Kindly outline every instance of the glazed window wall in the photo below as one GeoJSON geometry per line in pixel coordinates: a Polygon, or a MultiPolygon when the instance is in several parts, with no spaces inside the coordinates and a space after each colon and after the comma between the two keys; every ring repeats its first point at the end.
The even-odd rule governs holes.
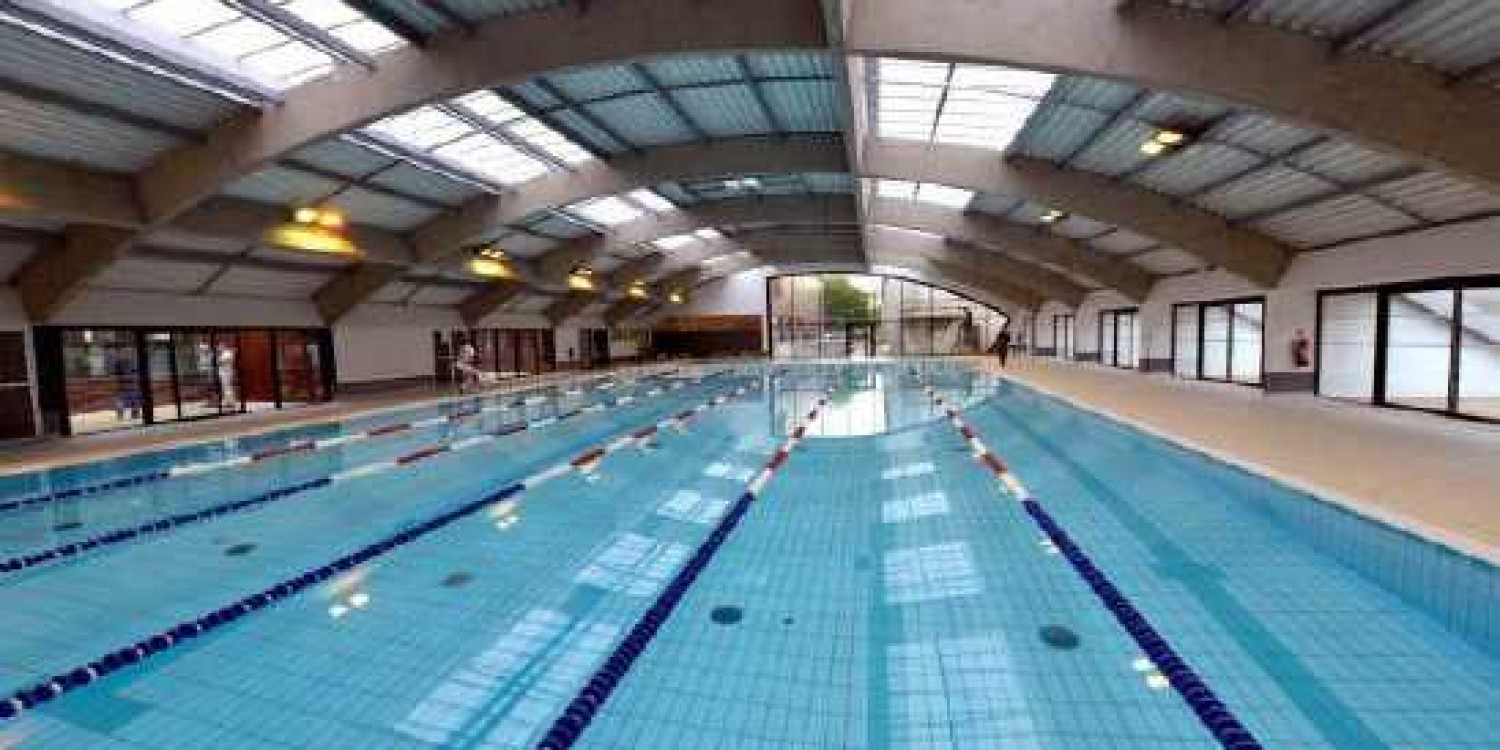
{"type": "Polygon", "coordinates": [[[466,343],[474,344],[478,356],[477,367],[483,371],[495,373],[502,378],[550,372],[556,368],[555,345],[552,331],[548,329],[459,329],[448,331],[434,331],[435,379],[442,384],[454,382],[454,367],[459,349],[466,343]]]}
{"type": "Polygon", "coordinates": [[[1000,311],[937,287],[905,279],[859,274],[813,274],[772,277],[767,283],[773,356],[788,358],[854,358],[975,354],[989,350],[1009,319],[1000,311]]]}
{"type": "Polygon", "coordinates": [[[1356,290],[1325,292],[1319,297],[1318,394],[1382,405],[1495,421],[1500,420],[1500,280],[1488,278],[1405,284],[1356,290]]]}
{"type": "Polygon", "coordinates": [[[328,355],[332,345],[327,330],[73,328],[37,328],[35,341],[39,367],[52,376],[41,381],[56,384],[43,389],[43,409],[57,432],[76,435],[324,401],[330,398],[333,373],[328,355]]]}
{"type": "Polygon", "coordinates": [[[1264,302],[1260,298],[1174,305],[1172,321],[1172,354],[1174,375],[1183,378],[1258,385],[1262,382],[1262,365],[1264,341],[1264,302]]]}
{"type": "Polygon", "coordinates": [[[1139,336],[1138,311],[1134,308],[1101,311],[1099,315],[1099,350],[1101,363],[1110,366],[1122,368],[1135,368],[1137,364],[1137,355],[1139,336]]]}
{"type": "Polygon", "coordinates": [[[1053,345],[1056,358],[1071,360],[1075,358],[1075,320],[1073,314],[1053,315],[1053,345]]]}

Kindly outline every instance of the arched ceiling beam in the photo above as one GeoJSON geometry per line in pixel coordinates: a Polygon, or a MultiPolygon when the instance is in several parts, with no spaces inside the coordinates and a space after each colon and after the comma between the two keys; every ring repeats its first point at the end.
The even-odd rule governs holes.
{"type": "Polygon", "coordinates": [[[700,229],[759,223],[782,224],[853,224],[859,221],[851,196],[782,195],[703,202],[661,215],[649,215],[615,228],[606,235],[593,235],[571,241],[549,251],[534,262],[540,278],[561,282],[572,269],[580,264],[590,264],[611,251],[628,248],[668,237],[690,233],[700,229]]]}
{"type": "Polygon", "coordinates": [[[0,217],[10,216],[24,221],[39,219],[86,223],[124,228],[138,227],[143,222],[130,181],[119,176],[86,170],[57,162],[0,152],[0,217]]]}
{"type": "Polygon", "coordinates": [[[577,315],[595,303],[604,299],[595,294],[583,292],[571,292],[561,296],[553,302],[544,310],[543,315],[554,328],[568,319],[577,315]]]}
{"type": "Polygon", "coordinates": [[[214,128],[202,144],[184,147],[165,156],[139,175],[139,188],[148,220],[154,223],[170,219],[216,192],[221,185],[251,173],[298,148],[424,104],[484,88],[520,82],[546,72],[691,52],[726,53],[793,48],[825,48],[826,42],[819,4],[814,0],[764,0],[754,3],[727,3],[696,0],[598,0],[582,16],[565,7],[495,19],[465,32],[449,32],[433,37],[425,47],[405,47],[377,57],[374,71],[326,77],[292,89],[276,107],[243,113],[214,128]]]}
{"type": "Polygon", "coordinates": [[[1293,250],[1265,235],[1232,225],[1222,217],[1142,188],[1113,181],[1106,177],[1081,170],[1061,169],[1043,160],[1017,156],[1002,158],[993,152],[967,147],[872,141],[867,144],[864,162],[870,176],[938,183],[981,192],[1011,195],[1127,229],[1180,249],[1264,287],[1275,286],[1289,265],[1293,250]]]}
{"type": "Polygon", "coordinates": [[[1436,71],[1363,49],[1334,50],[1324,39],[1259,23],[1222,23],[1213,16],[1158,3],[1135,2],[1118,11],[1119,0],[923,0],[862,0],[848,4],[844,38],[849,53],[994,64],[1121,79],[1149,88],[1205,94],[1324,131],[1349,136],[1369,146],[1470,178],[1500,192],[1500,149],[1494,148],[1494,133],[1500,132],[1500,92],[1479,83],[1451,84],[1436,71]]]}
{"type": "Polygon", "coordinates": [[[520,294],[528,288],[524,283],[514,280],[501,280],[489,283],[460,302],[459,307],[460,317],[467,326],[474,327],[483,319],[520,294]]]}
{"type": "Polygon", "coordinates": [[[924,262],[951,278],[966,279],[971,286],[978,286],[1027,309],[1036,309],[1049,297],[1046,293],[1024,280],[1008,276],[988,264],[977,264],[958,248],[939,237],[913,234],[872,228],[866,235],[866,251],[871,264],[907,266],[915,262],[924,262]]]}
{"type": "Polygon", "coordinates": [[[1088,248],[1070,238],[1027,227],[996,216],[974,212],[965,212],[915,201],[875,198],[870,201],[868,212],[870,224],[912,229],[998,250],[1007,254],[1063,268],[1102,286],[1114,289],[1132,300],[1141,301],[1145,299],[1153,283],[1151,274],[1137,265],[1088,248]]]}
{"type": "Polygon", "coordinates": [[[558,208],[590,198],[618,194],[675,180],[688,180],[755,173],[840,172],[847,170],[844,151],[838,143],[825,139],[789,139],[743,138],[708,143],[658,147],[639,155],[619,157],[608,162],[592,162],[573,172],[556,173],[538,178],[508,196],[480,196],[458,209],[438,217],[411,233],[419,260],[431,261],[450,256],[465,245],[491,237],[506,227],[542,210],[558,208]]]}

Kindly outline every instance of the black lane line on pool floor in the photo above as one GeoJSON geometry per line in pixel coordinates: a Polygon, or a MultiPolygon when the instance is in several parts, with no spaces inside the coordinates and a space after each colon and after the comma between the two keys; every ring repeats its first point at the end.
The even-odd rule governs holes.
{"type": "Polygon", "coordinates": [[[975,431],[964,421],[956,408],[948,404],[935,388],[927,386],[929,397],[975,451],[977,460],[989,468],[1017,499],[1027,514],[1057,548],[1065,559],[1128,634],[1167,678],[1173,689],[1188,705],[1200,722],[1226,750],[1263,750],[1263,746],[1135,606],[1024,487],[999,456],[990,450],[975,431]]]}
{"type": "Polygon", "coordinates": [[[494,492],[367,545],[334,561],[278,583],[205,615],[181,623],[100,657],[94,661],[17,691],[11,696],[0,698],[0,720],[12,719],[35,707],[185,642],[228,624],[401,547],[488,507],[571,471],[586,463],[629,444],[640,435],[652,433],[662,424],[684,423],[703,411],[729,401],[731,393],[741,394],[747,390],[743,387],[737,391],[727,388],[711,399],[667,418],[654,421],[645,429],[619,431],[601,448],[594,448],[576,457],[529,475],[494,492]]]}
{"type": "MultiPolygon", "coordinates": [[[[299,483],[274,489],[246,498],[138,523],[134,526],[120,527],[79,540],[36,551],[24,552],[0,561],[0,577],[80,555],[94,550],[149,537],[182,526],[247,511],[380,470],[400,469],[436,456],[488,443],[495,439],[637,402],[642,399],[628,394],[619,398],[606,398],[562,413],[530,420],[513,421],[493,430],[436,442],[393,458],[372,461],[299,483]]],[[[689,381],[696,386],[704,380],[689,381]]]]}
{"type": "Polygon", "coordinates": [[[538,750],[569,750],[578,740],[616,688],[674,611],[691,586],[757,499],[768,482],[787,461],[791,452],[804,438],[809,427],[828,400],[826,396],[819,400],[756,476],[751,479],[744,492],[657,597],[650,608],[645,612],[554,722],[537,745],[538,750]]]}

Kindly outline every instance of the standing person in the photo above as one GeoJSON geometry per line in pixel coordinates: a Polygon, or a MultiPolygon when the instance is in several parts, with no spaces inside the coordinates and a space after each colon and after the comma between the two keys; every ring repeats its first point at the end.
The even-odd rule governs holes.
{"type": "Polygon", "coordinates": [[[469,389],[478,387],[479,374],[476,366],[477,360],[477,350],[471,343],[464,343],[460,348],[455,367],[458,372],[459,393],[466,393],[469,389]]]}
{"type": "Polygon", "coordinates": [[[227,345],[221,344],[217,350],[216,359],[216,366],[220,389],[220,411],[235,411],[239,409],[237,394],[235,351],[227,345]]]}
{"type": "Polygon", "coordinates": [[[1006,367],[1012,338],[1007,326],[997,336],[994,345],[994,349],[1001,367],[1006,367]]]}

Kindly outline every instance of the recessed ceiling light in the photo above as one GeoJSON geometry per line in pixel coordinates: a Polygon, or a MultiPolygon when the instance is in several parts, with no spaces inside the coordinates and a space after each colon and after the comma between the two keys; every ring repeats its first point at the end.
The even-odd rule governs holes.
{"type": "Polygon", "coordinates": [[[1051,209],[1046,212],[1040,217],[1040,221],[1047,224],[1054,224],[1066,218],[1067,214],[1061,210],[1051,209]]]}

